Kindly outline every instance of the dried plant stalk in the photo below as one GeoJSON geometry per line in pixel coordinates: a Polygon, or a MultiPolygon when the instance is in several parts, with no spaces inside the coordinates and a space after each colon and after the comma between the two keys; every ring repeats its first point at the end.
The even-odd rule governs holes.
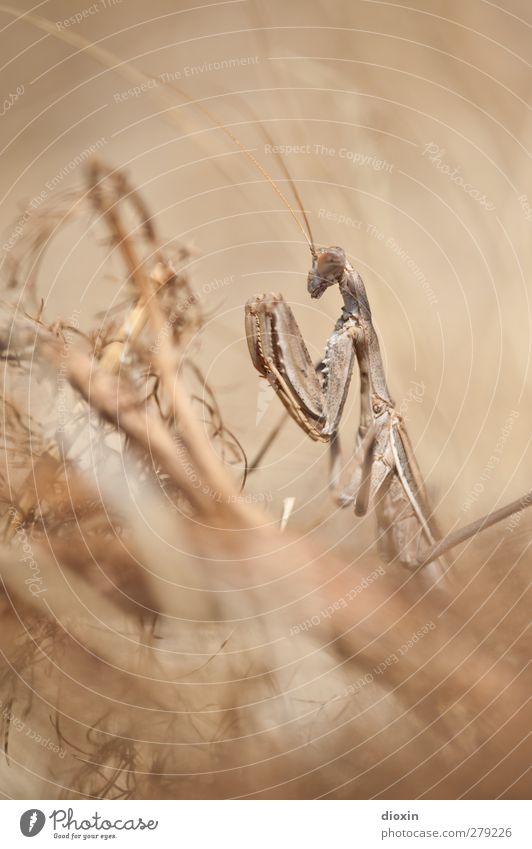
{"type": "MultiPolygon", "coordinates": [[[[2,606],[0,697],[4,755],[0,776],[2,792],[16,797],[47,798],[377,797],[520,796],[528,759],[523,744],[527,701],[525,625],[529,614],[518,584],[510,622],[500,623],[499,588],[495,580],[479,589],[459,583],[455,593],[430,591],[383,568],[371,552],[348,564],[322,545],[314,533],[305,541],[288,530],[281,534],[270,516],[238,499],[238,481],[214,450],[182,374],[186,367],[183,339],[198,327],[199,313],[185,311],[165,334],[176,299],[192,297],[186,280],[161,252],[149,213],[123,178],[96,164],[89,175],[91,201],[122,259],[124,277],[132,283],[131,306],[118,327],[87,328],[66,342],[67,325],[5,308],[3,321],[4,367],[14,385],[33,386],[37,363],[53,397],[59,373],[68,385],[75,419],[61,439],[51,438],[61,423],[57,408],[43,425],[45,436],[31,440],[43,401],[32,393],[33,410],[21,410],[18,398],[5,399],[11,413],[6,419],[6,445],[18,440],[24,461],[15,498],[4,492],[4,543],[0,551],[2,606]],[[125,224],[125,198],[131,201],[144,236],[132,235],[125,224]]],[[[212,440],[228,438],[214,392],[200,414],[212,417],[212,440]]]]}

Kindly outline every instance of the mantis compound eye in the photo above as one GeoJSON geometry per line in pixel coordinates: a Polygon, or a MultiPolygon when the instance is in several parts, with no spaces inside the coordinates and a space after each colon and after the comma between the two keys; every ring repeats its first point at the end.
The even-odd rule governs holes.
{"type": "Polygon", "coordinates": [[[340,247],[331,247],[320,252],[317,258],[317,268],[319,275],[327,279],[334,278],[335,282],[339,282],[344,272],[346,264],[346,258],[345,251],[340,247]]]}
{"type": "Polygon", "coordinates": [[[320,251],[309,275],[307,287],[309,292],[313,298],[319,298],[328,287],[340,283],[344,275],[346,263],[346,256],[344,250],[340,247],[331,247],[320,251]]]}

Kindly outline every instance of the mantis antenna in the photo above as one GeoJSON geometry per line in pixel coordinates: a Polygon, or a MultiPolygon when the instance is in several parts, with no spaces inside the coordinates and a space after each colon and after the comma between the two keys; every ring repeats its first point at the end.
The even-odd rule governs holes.
{"type": "MultiPolygon", "coordinates": [[[[50,20],[30,12],[22,13],[8,4],[0,4],[0,11],[16,19],[23,18],[39,29],[63,42],[85,51],[104,67],[115,71],[129,82],[140,84],[148,82],[150,78],[143,72],[132,66],[112,52],[93,43],[76,32],[58,30],[50,20]]],[[[196,101],[183,91],[173,84],[165,84],[201,112],[216,126],[221,129],[246,156],[253,165],[270,184],[289,212],[308,243],[313,259],[317,258],[316,252],[309,222],[299,195],[285,162],[281,158],[280,163],[294,193],[307,228],[304,228],[284,193],[256,157],[244,145],[231,129],[218,120],[201,102],[196,101]]],[[[162,92],[155,93],[150,90],[151,97],[160,100],[168,106],[175,107],[174,99],[168,97],[162,92]]],[[[165,120],[182,129],[171,113],[165,113],[165,120]]],[[[264,127],[262,127],[264,134],[269,137],[264,127]]]]}

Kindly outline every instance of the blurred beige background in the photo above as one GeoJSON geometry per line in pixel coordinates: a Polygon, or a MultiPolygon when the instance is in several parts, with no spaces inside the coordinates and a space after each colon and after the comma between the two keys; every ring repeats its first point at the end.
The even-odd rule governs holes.
{"type": "MultiPolygon", "coordinates": [[[[313,357],[319,357],[341,307],[335,292],[312,304],[305,290],[310,255],[302,234],[272,188],[240,150],[193,103],[198,100],[220,122],[228,125],[292,199],[290,188],[264,129],[278,147],[300,192],[318,245],[341,244],[366,281],[393,397],[403,409],[418,458],[443,526],[465,522],[529,489],[532,479],[530,345],[532,186],[530,163],[530,6],[511,0],[502,9],[489,2],[290,2],[245,0],[209,4],[136,0],[52,2],[0,5],[3,109],[0,117],[2,262],[17,219],[43,198],[53,204],[62,191],[83,184],[82,160],[90,148],[112,165],[123,167],[146,198],[165,241],[196,246],[188,272],[209,317],[191,352],[215,389],[228,427],[239,437],[251,459],[281,414],[281,404],[264,391],[250,362],[243,332],[243,304],[252,293],[282,291],[293,307],[313,357]],[[95,44],[103,63],[78,44],[59,41],[59,35],[95,44]],[[144,90],[132,90],[131,68],[146,75],[144,90]]],[[[249,480],[248,491],[267,500],[278,517],[284,497],[297,497],[292,522],[303,531],[323,521],[323,531],[349,551],[355,533],[370,541],[372,520],[355,520],[350,511],[337,512],[326,494],[327,448],[310,442],[290,421],[266,458],[263,469],[249,480]]],[[[123,300],[117,269],[99,267],[96,235],[83,224],[60,233],[40,271],[48,318],[81,311],[81,324],[88,327],[95,313],[123,300]]],[[[342,432],[345,449],[351,447],[357,420],[357,387],[354,381],[342,432]]]]}

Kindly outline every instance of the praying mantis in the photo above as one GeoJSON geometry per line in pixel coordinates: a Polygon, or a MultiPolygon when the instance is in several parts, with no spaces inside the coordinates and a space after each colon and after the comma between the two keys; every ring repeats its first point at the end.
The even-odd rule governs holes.
{"type": "Polygon", "coordinates": [[[333,246],[317,252],[311,241],[312,267],[308,275],[307,289],[312,299],[320,298],[327,289],[337,285],[343,300],[342,312],[327,342],[323,359],[314,366],[292,311],[281,295],[270,294],[252,297],[245,304],[246,337],[252,361],[259,374],[267,379],[294,420],[312,439],[330,444],[329,487],[336,503],[342,508],[353,504],[356,516],[364,516],[373,502],[377,520],[379,553],[384,561],[397,563],[411,570],[422,570],[431,585],[443,578],[448,583],[448,564],[443,556],[445,552],[489,526],[527,507],[532,502],[531,493],[441,539],[430,506],[405,426],[389,392],[365,286],[360,275],[354,270],[341,247],[333,246]],[[338,430],[356,361],[360,375],[360,420],[355,440],[355,450],[348,474],[344,475],[338,430]]]}
{"type": "MultiPolygon", "coordinates": [[[[366,513],[371,502],[375,504],[381,553],[386,560],[393,560],[411,569],[430,569],[437,578],[446,570],[444,553],[484,529],[532,505],[532,490],[513,502],[440,539],[403,421],[392,400],[387,385],[368,299],[362,279],[351,267],[342,248],[334,247],[316,252],[306,214],[295,184],[281,156],[279,163],[298,203],[308,234],[281,189],[250,150],[201,102],[172,84],[149,93],[165,107],[161,114],[175,127],[176,121],[173,96],[166,97],[166,88],[194,106],[239,149],[276,192],[309,243],[313,260],[307,283],[311,297],[319,298],[327,288],[338,285],[344,302],[342,313],[327,343],[324,360],[314,368],[292,312],[280,294],[251,298],[246,305],[246,332],[252,360],[259,373],[269,381],[292,417],[311,438],[330,443],[330,488],[336,502],[343,508],[353,503],[357,516],[366,513]],[[361,414],[348,481],[344,484],[338,430],[355,361],[359,367],[361,390],[361,414]]],[[[115,70],[129,82],[148,85],[152,77],[132,67],[107,49],[95,46],[78,34],[59,31],[49,20],[28,12],[24,19],[53,37],[83,49],[105,67],[115,70]]],[[[4,6],[4,12],[16,18],[17,11],[4,6]]],[[[262,125],[263,136],[271,143],[270,135],[262,125]]],[[[248,105],[245,110],[256,120],[252,108],[248,105]]]]}

